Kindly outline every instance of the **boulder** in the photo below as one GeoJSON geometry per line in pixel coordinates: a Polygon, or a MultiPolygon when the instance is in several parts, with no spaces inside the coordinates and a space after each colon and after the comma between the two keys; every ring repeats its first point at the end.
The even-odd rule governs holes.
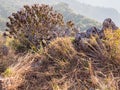
{"type": "Polygon", "coordinates": [[[105,19],[103,23],[103,27],[102,30],[110,29],[115,30],[119,29],[118,28],[112,20],[111,18],[106,18],[108,19],[105,19]]]}
{"type": "Polygon", "coordinates": [[[100,38],[104,38],[105,34],[104,36],[104,30],[108,29],[117,30],[118,28],[112,20],[111,18],[108,18],[104,20],[102,30],[99,29],[95,27],[94,26],[86,30],[86,32],[80,32],[76,34],[75,41],[79,41],[83,38],[88,38],[88,39],[92,36],[98,36],[100,38]]]}
{"type": "Polygon", "coordinates": [[[99,31],[99,29],[95,27],[90,27],[92,28],[87,29],[86,33],[86,37],[89,38],[92,36],[98,35],[99,36],[100,29],[99,31]]]}
{"type": "Polygon", "coordinates": [[[86,33],[84,32],[80,32],[82,33],[77,33],[75,39],[77,41],[81,40],[82,38],[86,38],[86,33]]]}

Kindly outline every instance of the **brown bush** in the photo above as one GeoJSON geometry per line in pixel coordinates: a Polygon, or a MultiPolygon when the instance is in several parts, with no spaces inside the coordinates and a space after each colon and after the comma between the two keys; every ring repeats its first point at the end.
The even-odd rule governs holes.
{"type": "Polygon", "coordinates": [[[48,47],[48,53],[50,56],[59,60],[60,59],[72,59],[72,57],[76,55],[77,52],[76,51],[73,46],[72,41],[70,38],[66,37],[67,38],[58,38],[52,41],[48,47]]]}
{"type": "Polygon", "coordinates": [[[19,49],[19,50],[22,49],[24,50],[24,48],[27,49],[35,48],[33,49],[37,50],[41,47],[41,43],[44,47],[45,46],[53,39],[57,37],[59,37],[67,35],[71,35],[71,32],[69,28],[73,28],[73,23],[72,25],[67,23],[67,26],[65,23],[63,19],[63,16],[59,13],[53,10],[53,8],[48,5],[43,5],[45,4],[40,5],[36,4],[32,6],[25,5],[24,8],[16,13],[12,13],[12,16],[9,17],[10,21],[11,22],[7,22],[7,24],[6,24],[8,28],[7,31],[10,33],[6,34],[11,37],[13,37],[19,41],[21,45],[19,49]],[[67,34],[67,29],[69,32],[69,34],[67,34]]]}

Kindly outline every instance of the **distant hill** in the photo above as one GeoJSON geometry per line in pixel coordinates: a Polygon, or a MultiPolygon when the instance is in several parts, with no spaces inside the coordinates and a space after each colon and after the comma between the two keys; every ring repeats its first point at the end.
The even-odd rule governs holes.
{"type": "Polygon", "coordinates": [[[50,1],[52,0],[43,0],[45,1],[41,0],[28,0],[30,1],[26,0],[22,1],[18,0],[1,0],[0,5],[0,30],[4,30],[5,28],[5,23],[8,19],[6,18],[11,15],[12,12],[15,12],[21,8],[23,8],[21,7],[25,4],[30,4],[28,5],[34,4],[38,2],[41,3],[51,4],[55,3],[53,4],[57,3],[55,4],[57,5],[54,5],[54,8],[59,12],[63,14],[65,21],[71,20],[74,21],[74,22],[77,26],[78,28],[79,26],[82,31],[87,29],[88,28],[92,26],[97,26],[99,27],[100,25],[101,24],[96,21],[85,17],[81,15],[77,14],[74,12],[73,11],[71,8],[70,6],[69,8],[69,4],[61,3],[60,4],[56,4],[59,3],[59,1],[54,0],[50,1]]]}
{"type": "Polygon", "coordinates": [[[80,14],[85,16],[96,20],[100,22],[104,22],[102,21],[106,18],[112,18],[112,19],[116,24],[120,26],[120,13],[116,10],[112,8],[97,7],[85,4],[78,2],[80,1],[74,0],[75,1],[71,0],[58,0],[68,4],[73,10],[80,14]]]}
{"type": "MultiPolygon", "coordinates": [[[[42,3],[51,4],[55,4],[55,5],[61,2],[66,3],[68,9],[69,8],[73,10],[64,10],[67,12],[61,11],[62,9],[66,9],[66,8],[62,6],[58,6],[58,9],[56,6],[56,10],[57,9],[65,16],[65,20],[71,19],[75,22],[77,26],[80,26],[82,30],[87,28],[85,27],[87,26],[94,25],[96,21],[101,22],[103,22],[104,19],[109,17],[112,18],[113,21],[119,26],[120,26],[120,13],[115,10],[116,9],[110,8],[96,7],[88,5],[81,3],[76,0],[72,1],[74,0],[22,0],[24,1],[18,0],[0,0],[0,29],[4,29],[5,25],[6,20],[7,22],[7,17],[13,12],[17,11],[18,10],[25,4],[29,4],[42,3]],[[81,19],[82,15],[85,18],[81,19]],[[81,21],[84,20],[86,21],[81,21]],[[85,25],[88,24],[90,25],[85,25]],[[70,16],[69,14],[70,14],[71,14],[70,16]],[[69,16],[68,18],[68,14],[69,16]],[[60,9],[61,7],[61,10],[60,9]],[[75,14],[76,13],[78,14],[75,14]],[[78,15],[79,14],[81,15],[78,15]],[[92,19],[89,19],[90,18],[92,19]]],[[[97,22],[96,24],[98,24],[97,22]]]]}
{"type": "Polygon", "coordinates": [[[79,14],[77,14],[70,8],[68,4],[62,3],[60,3],[54,6],[55,11],[56,10],[62,14],[63,14],[65,22],[66,21],[72,20],[75,24],[76,26],[80,28],[81,31],[83,31],[91,27],[91,26],[95,26],[100,28],[101,24],[98,22],[92,19],[91,19],[79,14]]]}

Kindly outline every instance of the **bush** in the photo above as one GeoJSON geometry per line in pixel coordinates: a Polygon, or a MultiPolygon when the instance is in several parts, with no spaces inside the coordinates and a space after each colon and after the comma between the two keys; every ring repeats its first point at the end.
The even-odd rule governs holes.
{"type": "Polygon", "coordinates": [[[71,38],[65,37],[67,38],[58,38],[52,41],[48,47],[48,53],[50,56],[59,60],[64,59],[72,59],[74,55],[76,55],[77,52],[76,51],[73,46],[71,38]]]}
{"type": "Polygon", "coordinates": [[[15,62],[15,57],[12,50],[11,50],[7,44],[8,43],[6,38],[4,38],[0,33],[0,74],[5,71],[5,69],[9,66],[14,62],[15,62]]]}
{"type": "MultiPolygon", "coordinates": [[[[17,63],[13,64],[11,68],[12,72],[9,74],[9,70],[6,69],[6,75],[8,72],[8,76],[10,75],[11,76],[6,79],[4,79],[3,87],[7,87],[4,89],[10,90],[14,89],[21,90],[35,90],[44,89],[51,90],[55,89],[66,90],[87,90],[92,89],[97,90],[114,90],[118,89],[119,90],[119,81],[120,79],[116,77],[119,77],[119,67],[118,69],[116,67],[120,65],[110,63],[110,61],[106,59],[103,60],[99,58],[99,59],[94,58],[91,56],[88,57],[88,53],[82,51],[82,50],[79,52],[76,51],[72,43],[73,39],[74,38],[70,38],[66,37],[68,38],[57,38],[51,42],[50,43],[46,48],[46,52],[45,53],[40,55],[38,54],[28,54],[24,56],[19,57],[17,63]],[[117,72],[118,76],[115,76],[117,72]],[[113,74],[113,77],[111,73],[111,71],[113,74]],[[12,83],[7,83],[10,81],[12,83]],[[109,73],[106,72],[110,71],[109,73]],[[107,66],[110,65],[110,67],[107,66]],[[14,82],[14,86],[13,84],[14,82]]],[[[97,45],[92,42],[93,38],[92,37],[90,45],[91,44],[93,45],[97,45]]],[[[95,54],[95,57],[97,57],[97,54],[93,53],[91,54],[95,54]]]]}
{"type": "Polygon", "coordinates": [[[92,36],[91,38],[82,38],[81,40],[74,43],[77,50],[78,51],[82,51],[84,52],[89,56],[93,58],[95,58],[101,60],[110,60],[114,61],[112,62],[117,61],[115,62],[120,64],[120,55],[119,57],[120,53],[120,30],[114,30],[114,31],[109,29],[107,30],[105,30],[104,33],[104,38],[100,39],[100,38],[96,36],[92,36]]]}
{"type": "Polygon", "coordinates": [[[104,41],[107,47],[108,47],[108,51],[110,56],[112,60],[114,60],[118,63],[120,64],[120,30],[114,30],[116,31],[109,30],[105,30],[104,34],[105,32],[105,40],[104,41]]]}
{"type": "Polygon", "coordinates": [[[52,40],[57,37],[61,37],[66,35],[70,35],[71,31],[69,32],[69,28],[73,28],[73,24],[70,23],[72,22],[68,22],[66,25],[63,19],[63,16],[59,13],[53,10],[53,8],[47,5],[41,4],[43,5],[38,5],[36,4],[32,6],[25,5],[24,8],[16,13],[12,13],[12,16],[9,17],[10,21],[11,22],[7,22],[6,24],[8,28],[8,29],[5,30],[9,32],[9,33],[4,35],[8,35],[9,37],[13,37],[19,41],[21,45],[20,46],[19,51],[21,48],[21,46],[25,46],[26,50],[31,49],[33,47],[35,47],[37,49],[41,49],[40,44],[41,42],[43,47],[47,45],[52,40]],[[66,29],[67,27],[68,29],[66,29]],[[70,26],[67,26],[68,25],[70,26]]]}

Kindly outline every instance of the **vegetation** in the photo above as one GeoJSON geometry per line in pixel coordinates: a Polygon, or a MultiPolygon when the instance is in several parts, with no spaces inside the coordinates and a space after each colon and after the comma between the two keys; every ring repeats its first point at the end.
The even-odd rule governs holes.
{"type": "MultiPolygon", "coordinates": [[[[75,40],[75,36],[72,35],[73,32],[75,32],[74,24],[70,21],[66,23],[62,23],[64,22],[63,18],[61,14],[55,12],[52,8],[47,5],[33,5],[32,7],[28,6],[24,6],[23,10],[13,14],[13,16],[9,17],[10,23],[7,24],[8,28],[8,33],[3,33],[9,37],[5,37],[1,36],[0,49],[2,53],[0,53],[0,90],[91,90],[89,89],[98,90],[120,90],[120,59],[119,55],[120,51],[119,45],[120,39],[120,30],[114,30],[109,29],[104,31],[104,38],[100,38],[95,34],[88,38],[83,38],[78,41],[75,40]],[[10,48],[12,43],[12,47],[16,48],[16,43],[21,51],[21,45],[22,45],[28,48],[28,45],[35,46],[35,48],[40,45],[41,47],[36,49],[42,53],[35,52],[35,53],[31,52],[23,53],[20,52],[16,53],[16,49],[10,48]],[[69,28],[71,35],[63,33],[66,29],[63,28],[69,28]],[[59,36],[53,37],[54,28],[56,28],[55,34],[62,34],[59,36]],[[43,40],[46,42],[50,42],[45,46],[43,40]],[[52,37],[52,40],[48,40],[47,37],[52,37]],[[34,36],[38,36],[35,42],[35,40],[34,36]],[[29,40],[29,36],[32,36],[31,40],[29,40]],[[2,45],[3,46],[8,49],[3,49],[2,45]],[[7,50],[7,53],[3,52],[7,50]],[[25,36],[28,34],[28,37],[25,36]],[[13,44],[13,40],[15,43],[13,44]],[[37,42],[38,44],[34,44],[37,42]],[[62,28],[63,29],[57,29],[62,28]],[[41,44],[42,41],[42,46],[41,44]]],[[[29,48],[30,51],[34,48],[29,48]]]]}
{"type": "Polygon", "coordinates": [[[9,16],[10,22],[6,22],[8,23],[6,24],[8,28],[6,31],[10,32],[9,33],[3,35],[6,35],[15,39],[14,41],[14,45],[13,46],[17,47],[16,50],[20,52],[22,52],[26,51],[30,49],[34,49],[34,51],[38,51],[38,49],[47,45],[48,45],[51,40],[57,37],[60,37],[72,35],[71,34],[72,29],[74,24],[70,21],[66,23],[64,22],[63,17],[61,14],[54,11],[53,12],[53,8],[48,6],[49,5],[42,5],[40,6],[36,4],[32,6],[31,7],[26,5],[23,10],[19,11],[16,13],[12,13],[12,16],[9,16]],[[67,33],[66,34],[66,30],[70,32],[71,33],[67,33]],[[71,29],[71,31],[69,30],[66,29],[69,29],[71,29]]]}
{"type": "MultiPolygon", "coordinates": [[[[54,9],[62,14],[63,14],[64,18],[66,22],[70,20],[72,20],[76,25],[78,27],[82,30],[80,31],[83,31],[92,26],[95,26],[99,27],[102,25],[96,21],[92,19],[90,19],[84,16],[78,14],[74,14],[76,13],[72,11],[71,8],[67,7],[69,6],[67,5],[63,3],[63,4],[52,5],[55,7],[54,9]]],[[[26,4],[27,5],[29,4],[30,5],[34,3],[36,3],[32,0],[29,0],[29,3],[28,0],[25,0],[21,2],[20,0],[15,1],[13,0],[6,0],[8,1],[1,0],[0,7],[0,11],[1,9],[0,14],[0,30],[3,31],[5,30],[6,26],[7,25],[5,25],[8,20],[7,16],[8,17],[10,16],[12,12],[16,12],[17,11],[21,8],[22,8],[22,6],[26,4]],[[13,5],[14,3],[14,7],[13,5]]],[[[46,1],[47,3],[47,0],[37,0],[36,2],[40,2],[38,3],[44,2],[46,1]]],[[[48,1],[50,3],[58,2],[60,1],[53,0],[52,1],[48,1]]]]}

